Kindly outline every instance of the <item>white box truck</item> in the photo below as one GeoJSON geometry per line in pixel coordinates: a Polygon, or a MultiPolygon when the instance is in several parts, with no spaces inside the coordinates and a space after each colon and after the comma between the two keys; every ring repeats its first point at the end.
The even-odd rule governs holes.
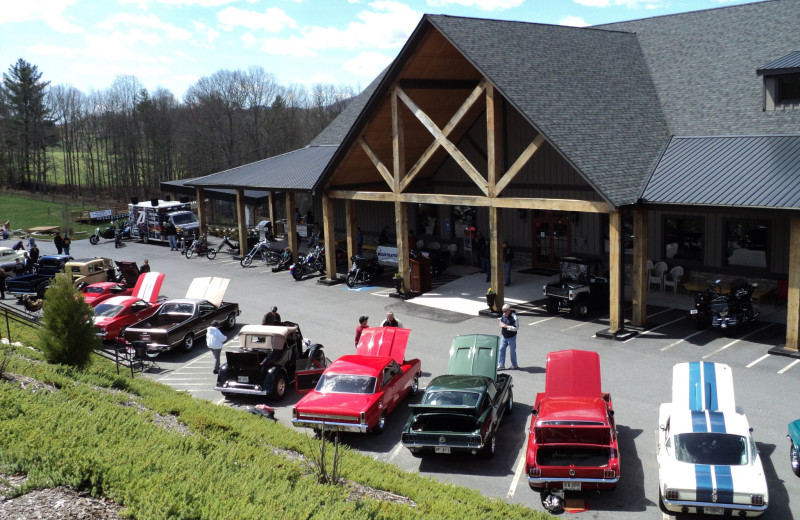
{"type": "Polygon", "coordinates": [[[178,230],[178,235],[183,235],[187,237],[196,236],[199,232],[199,221],[195,213],[191,211],[191,204],[177,201],[165,201],[153,199],[153,200],[129,205],[131,233],[132,237],[147,243],[152,240],[159,241],[168,241],[164,233],[166,223],[170,220],[178,230]]]}

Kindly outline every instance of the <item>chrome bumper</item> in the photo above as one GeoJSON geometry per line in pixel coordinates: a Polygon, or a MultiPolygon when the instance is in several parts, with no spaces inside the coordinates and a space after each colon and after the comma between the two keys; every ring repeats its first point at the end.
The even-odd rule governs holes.
{"type": "Polygon", "coordinates": [[[713,503],[692,501],[678,500],[669,500],[663,497],[661,498],[666,508],[680,512],[681,507],[699,508],[697,507],[722,508],[728,510],[740,510],[760,514],[767,510],[768,505],[758,506],[745,504],[713,503]]]}
{"type": "Polygon", "coordinates": [[[533,477],[527,476],[528,484],[541,484],[556,483],[573,482],[595,484],[616,485],[619,480],[619,476],[612,478],[567,478],[557,477],[553,478],[539,477],[533,477]]]}
{"type": "Polygon", "coordinates": [[[215,386],[214,390],[226,393],[265,396],[269,394],[263,389],[258,389],[254,387],[234,386],[230,387],[226,386],[215,386]]]}
{"type": "Polygon", "coordinates": [[[369,431],[368,425],[361,423],[348,423],[333,421],[302,419],[292,419],[292,424],[296,427],[306,427],[318,430],[324,429],[330,431],[338,431],[358,433],[365,433],[369,431]]]}

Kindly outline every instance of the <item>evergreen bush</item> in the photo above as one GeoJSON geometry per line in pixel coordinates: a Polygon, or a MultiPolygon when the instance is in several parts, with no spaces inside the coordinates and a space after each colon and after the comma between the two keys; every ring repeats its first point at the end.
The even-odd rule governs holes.
{"type": "Polygon", "coordinates": [[[37,346],[44,354],[48,362],[83,367],[89,364],[92,351],[101,345],[93,323],[94,312],[77,289],[73,286],[71,278],[65,272],[56,276],[45,294],[45,301],[42,326],[37,335],[37,346]]]}

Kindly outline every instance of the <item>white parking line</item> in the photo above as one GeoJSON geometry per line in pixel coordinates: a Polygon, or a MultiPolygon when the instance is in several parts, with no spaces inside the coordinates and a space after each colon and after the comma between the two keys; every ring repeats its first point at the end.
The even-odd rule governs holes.
{"type": "Polygon", "coordinates": [[[661,328],[686,319],[682,317],[677,319],[657,326],[651,329],[646,330],[637,335],[635,335],[628,339],[622,342],[628,342],[635,338],[643,336],[653,332],[661,328]]]}
{"type": "Polygon", "coordinates": [[[538,324],[551,320],[555,318],[555,316],[551,316],[553,317],[544,318],[540,320],[529,323],[528,326],[530,326],[538,324]]]}
{"type": "Polygon", "coordinates": [[[745,335],[740,337],[718,349],[702,357],[703,360],[722,351],[737,343],[738,342],[743,340],[752,335],[767,329],[774,324],[770,323],[763,327],[753,331],[745,335]]]}
{"type": "Polygon", "coordinates": [[[402,443],[398,443],[397,445],[392,451],[389,456],[388,461],[390,463],[394,462],[393,461],[399,454],[403,448],[404,447],[402,443]]]}
{"type": "Polygon", "coordinates": [[[211,389],[213,388],[213,385],[209,385],[209,383],[177,383],[179,384],[169,385],[174,388],[191,387],[205,387],[211,389]]]}
{"type": "Polygon", "coordinates": [[[747,365],[746,364],[746,368],[749,368],[755,365],[761,361],[771,356],[769,355],[771,354],[766,354],[761,357],[747,365]]]}
{"type": "Polygon", "coordinates": [[[518,460],[513,479],[511,485],[507,494],[507,498],[509,499],[513,498],[514,495],[519,482],[524,471],[525,463],[525,456],[527,448],[527,443],[525,443],[523,449],[518,456],[518,460]]]}
{"type": "Polygon", "coordinates": [[[702,330],[691,334],[690,335],[676,341],[660,349],[662,351],[668,350],[669,349],[695,336],[702,333],[703,332],[702,330]]]}
{"type": "Polygon", "coordinates": [[[562,329],[560,329],[560,332],[563,332],[578,328],[586,325],[596,323],[592,321],[585,321],[569,327],[562,329]]]}
{"type": "Polygon", "coordinates": [[[800,359],[797,359],[776,373],[781,374],[782,374],[789,370],[791,368],[799,363],[800,363],[800,359]]]}

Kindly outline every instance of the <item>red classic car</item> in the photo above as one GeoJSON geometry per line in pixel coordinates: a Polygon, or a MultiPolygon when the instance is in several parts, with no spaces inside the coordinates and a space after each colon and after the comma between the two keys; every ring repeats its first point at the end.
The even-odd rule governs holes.
{"type": "Polygon", "coordinates": [[[526,458],[526,475],[531,488],[545,491],[554,490],[550,504],[563,501],[563,491],[613,489],[617,485],[620,470],[618,444],[612,401],[609,394],[601,391],[600,362],[597,352],[566,350],[548,353],[546,369],[545,392],[537,394],[531,420],[526,458]]]}
{"type": "Polygon", "coordinates": [[[129,296],[112,296],[99,303],[94,307],[95,313],[94,322],[98,335],[105,341],[111,341],[120,336],[121,330],[130,325],[136,323],[149,317],[159,309],[164,299],[158,298],[165,274],[156,272],[148,272],[139,277],[133,290],[133,294],[129,296]]]}
{"type": "Polygon", "coordinates": [[[104,282],[93,283],[85,286],[81,289],[85,302],[93,307],[113,296],[131,296],[140,274],[138,266],[135,262],[125,261],[115,261],[120,272],[121,280],[104,282]]]}
{"type": "Polygon", "coordinates": [[[293,409],[293,424],[297,427],[309,427],[319,430],[380,433],[384,429],[387,415],[407,396],[418,392],[421,363],[418,359],[404,360],[410,329],[387,327],[366,328],[362,333],[355,354],[341,357],[324,370],[315,388],[302,398],[293,409]]]}

